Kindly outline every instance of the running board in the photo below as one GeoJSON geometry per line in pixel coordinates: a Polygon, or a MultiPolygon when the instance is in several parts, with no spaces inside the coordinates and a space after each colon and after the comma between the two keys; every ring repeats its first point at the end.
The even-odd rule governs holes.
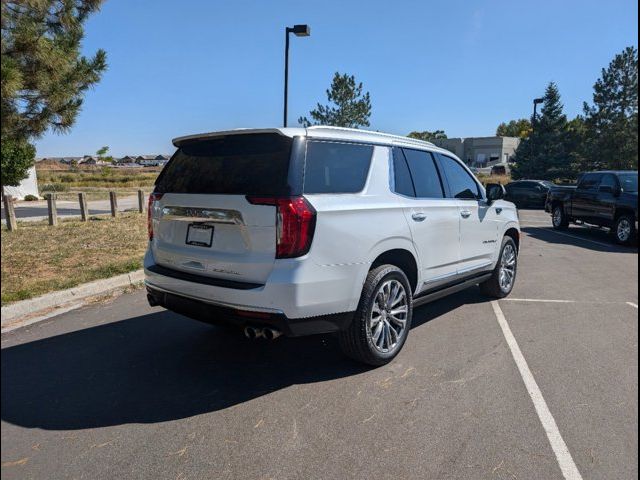
{"type": "Polygon", "coordinates": [[[483,282],[491,278],[493,272],[488,272],[486,273],[469,279],[434,291],[425,293],[413,299],[413,307],[417,307],[434,301],[449,295],[460,291],[483,282]]]}

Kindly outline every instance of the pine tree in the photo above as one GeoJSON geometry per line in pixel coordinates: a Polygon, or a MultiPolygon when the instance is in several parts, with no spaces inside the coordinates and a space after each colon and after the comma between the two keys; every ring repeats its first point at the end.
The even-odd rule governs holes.
{"type": "Polygon", "coordinates": [[[333,105],[322,105],[318,103],[316,108],[310,112],[311,120],[306,117],[300,117],[297,122],[306,127],[312,125],[325,125],[355,128],[363,126],[369,126],[369,118],[371,114],[371,104],[369,91],[362,95],[363,87],[362,83],[356,83],[355,77],[336,72],[333,78],[331,86],[326,92],[328,99],[333,105]]]}
{"type": "Polygon", "coordinates": [[[601,78],[597,80],[594,86],[593,105],[584,104],[584,111],[586,127],[586,155],[590,165],[615,169],[638,169],[638,53],[636,47],[628,47],[613,59],[607,68],[602,70],[601,78]]]}
{"type": "Polygon", "coordinates": [[[532,120],[533,130],[529,137],[521,142],[516,152],[515,157],[516,164],[513,169],[513,178],[536,178],[552,180],[562,178],[568,178],[573,176],[570,153],[567,149],[567,118],[563,111],[563,106],[558,88],[552,81],[547,87],[545,92],[543,106],[539,117],[532,120]]]}
{"type": "Polygon", "coordinates": [[[24,163],[24,157],[12,157],[12,152],[33,152],[29,142],[51,129],[56,132],[66,132],[73,124],[80,110],[86,90],[97,83],[106,68],[106,53],[99,49],[91,59],[80,55],[81,44],[84,34],[83,23],[91,13],[97,11],[102,0],[43,0],[19,1],[3,0],[1,6],[1,128],[2,142],[11,142],[10,148],[2,148],[2,182],[18,182],[27,176],[28,169],[34,161],[24,163]]]}
{"type": "Polygon", "coordinates": [[[430,142],[441,139],[447,139],[446,133],[442,130],[436,130],[434,131],[414,131],[408,134],[408,137],[430,142]]]}

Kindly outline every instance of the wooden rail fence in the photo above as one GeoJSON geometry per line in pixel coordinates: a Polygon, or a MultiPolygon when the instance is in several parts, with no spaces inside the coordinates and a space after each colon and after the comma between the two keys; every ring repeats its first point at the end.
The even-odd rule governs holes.
{"type": "MultiPolygon", "coordinates": [[[[3,202],[6,226],[9,231],[14,231],[18,229],[18,224],[15,212],[15,207],[13,198],[7,195],[3,195],[3,202]]],[[[47,193],[45,197],[47,204],[47,217],[49,226],[57,226],[59,217],[57,206],[57,194],[53,193],[47,193]]],[[[86,193],[78,193],[79,212],[80,220],[84,222],[89,221],[89,208],[86,193]]],[[[117,192],[111,190],[109,194],[110,216],[117,217],[119,213],[118,208],[118,203],[117,192]]],[[[137,212],[142,213],[145,211],[145,200],[146,196],[144,190],[137,190],[137,212]]]]}

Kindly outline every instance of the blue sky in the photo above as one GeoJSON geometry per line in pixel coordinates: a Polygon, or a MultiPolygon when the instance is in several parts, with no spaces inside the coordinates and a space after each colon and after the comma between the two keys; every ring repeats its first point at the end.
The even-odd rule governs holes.
{"type": "Polygon", "coordinates": [[[549,80],[558,83],[568,116],[579,114],[584,100],[591,100],[592,87],[601,70],[625,46],[638,44],[637,3],[629,0],[493,1],[343,1],[163,1],[110,0],[87,23],[83,49],[87,55],[102,47],[107,51],[109,68],[98,85],[86,95],[83,110],[69,135],[47,134],[37,142],[38,156],[90,154],[107,144],[114,155],[172,152],[171,138],[185,134],[241,127],[281,126],[282,109],[284,26],[307,22],[311,27],[310,38],[292,37],[290,56],[289,126],[297,125],[297,118],[326,99],[325,92],[335,71],[353,74],[372,95],[371,129],[404,135],[413,130],[444,129],[449,136],[491,136],[499,122],[531,115],[531,99],[541,94],[549,80]]]}

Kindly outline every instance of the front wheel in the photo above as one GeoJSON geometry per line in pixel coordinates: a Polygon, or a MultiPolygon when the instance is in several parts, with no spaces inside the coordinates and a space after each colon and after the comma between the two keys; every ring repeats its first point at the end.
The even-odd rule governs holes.
{"type": "Polygon", "coordinates": [[[622,245],[629,245],[633,242],[636,235],[635,220],[632,216],[628,215],[621,215],[616,221],[612,230],[612,232],[615,238],[616,242],[622,245]]]}
{"type": "Polygon", "coordinates": [[[554,205],[552,212],[552,218],[553,228],[557,230],[562,230],[566,229],[569,225],[569,221],[562,205],[554,205]]]}
{"type": "Polygon", "coordinates": [[[411,325],[412,315],[412,294],[409,282],[403,271],[394,265],[383,265],[372,269],[367,276],[358,308],[348,329],[339,333],[339,341],[342,351],[348,356],[360,362],[375,366],[383,365],[391,361],[403,347],[411,325]]]}
{"type": "Polygon", "coordinates": [[[495,298],[503,298],[509,295],[513,289],[517,274],[517,266],[518,256],[517,247],[514,241],[511,237],[506,236],[503,240],[499,259],[491,277],[480,285],[481,292],[485,295],[495,298]]]}

